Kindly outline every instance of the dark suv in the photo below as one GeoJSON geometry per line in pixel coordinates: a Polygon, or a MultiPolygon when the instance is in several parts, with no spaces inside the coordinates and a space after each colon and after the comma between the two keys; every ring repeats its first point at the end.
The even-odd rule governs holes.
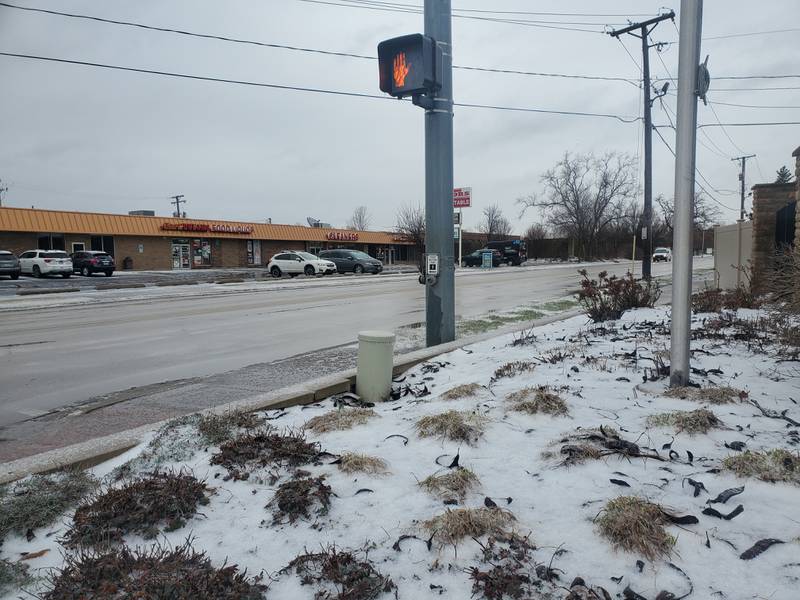
{"type": "Polygon", "coordinates": [[[499,267],[502,261],[502,255],[499,250],[495,250],[486,248],[488,249],[480,249],[462,257],[462,267],[481,267],[483,263],[483,253],[490,252],[492,253],[492,267],[499,267]]]}
{"type": "Polygon", "coordinates": [[[73,270],[87,277],[99,272],[103,272],[108,277],[112,276],[115,269],[115,263],[113,257],[107,253],[102,251],[78,251],[71,255],[73,266],[73,270]]]}
{"type": "Polygon", "coordinates": [[[0,276],[9,276],[14,280],[19,279],[21,268],[18,258],[11,252],[0,250],[0,276]]]}
{"type": "Polygon", "coordinates": [[[326,250],[322,251],[318,254],[321,259],[329,260],[335,264],[339,273],[352,272],[358,274],[366,272],[376,274],[382,272],[383,268],[382,262],[361,251],[355,250],[340,249],[338,250],[326,250]]]}

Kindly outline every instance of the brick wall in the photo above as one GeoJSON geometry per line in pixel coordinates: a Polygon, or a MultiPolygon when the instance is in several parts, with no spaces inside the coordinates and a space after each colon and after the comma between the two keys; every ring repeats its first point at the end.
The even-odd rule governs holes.
{"type": "Polygon", "coordinates": [[[37,249],[38,245],[38,238],[36,233],[19,233],[5,232],[0,234],[0,250],[7,250],[18,256],[20,254],[28,250],[37,249]]]}
{"type": "Polygon", "coordinates": [[[762,290],[764,277],[770,272],[773,267],[776,247],[775,242],[776,212],[796,199],[797,189],[795,182],[788,184],[761,184],[753,186],[753,216],[752,265],[753,284],[756,290],[762,290]]]}
{"type": "Polygon", "coordinates": [[[115,252],[115,260],[118,269],[122,270],[124,258],[129,257],[133,260],[132,269],[137,270],[172,270],[171,245],[171,238],[157,237],[146,237],[114,236],[115,252]],[[143,252],[139,253],[139,244],[143,245],[143,252]]]}
{"type": "MultiPolygon", "coordinates": [[[[284,250],[306,251],[306,242],[275,241],[262,240],[261,244],[262,262],[265,266],[274,255],[284,250]]],[[[246,264],[246,261],[242,264],[246,264]]]]}

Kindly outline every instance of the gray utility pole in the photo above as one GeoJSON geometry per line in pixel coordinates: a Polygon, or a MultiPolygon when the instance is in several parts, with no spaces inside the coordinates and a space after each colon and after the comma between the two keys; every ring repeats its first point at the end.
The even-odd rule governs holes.
{"type": "Polygon", "coordinates": [[[651,280],[651,265],[653,249],[652,230],[652,127],[651,112],[653,100],[650,95],[649,46],[648,39],[649,33],[659,22],[669,19],[674,19],[675,15],[674,10],[670,12],[640,23],[634,23],[627,27],[609,32],[611,36],[617,38],[621,35],[628,33],[641,39],[642,45],[643,61],[642,70],[644,101],[644,202],[643,218],[644,226],[641,235],[644,248],[642,271],[642,279],[651,280]],[[639,35],[632,33],[637,30],[641,31],[639,35]]]}
{"type": "Polygon", "coordinates": [[[2,206],[2,202],[3,194],[9,190],[8,186],[3,186],[2,184],[2,180],[0,180],[0,206],[2,206]]]}
{"type": "Polygon", "coordinates": [[[187,201],[182,201],[183,195],[175,195],[177,196],[172,196],[173,200],[171,204],[175,204],[176,208],[175,216],[179,218],[186,215],[184,214],[182,215],[180,206],[182,202],[184,203],[187,201]]]}
{"type": "Polygon", "coordinates": [[[746,190],[745,192],[746,182],[745,178],[746,172],[746,159],[755,157],[755,155],[748,155],[730,159],[733,161],[740,161],[741,165],[741,171],[739,176],[740,182],[740,215],[737,224],[737,288],[741,285],[742,265],[742,226],[745,219],[745,206],[746,190]]]}
{"type": "Polygon", "coordinates": [[[697,95],[706,95],[701,82],[699,61],[701,41],[703,0],[681,0],[679,47],[679,62],[676,135],[674,230],[673,238],[671,341],[670,366],[670,385],[675,387],[688,385],[690,372],[690,333],[692,278],[692,247],[693,209],[695,182],[697,119],[697,95]]]}
{"type": "Polygon", "coordinates": [[[744,221],[745,217],[745,200],[746,196],[745,191],[745,186],[746,160],[749,158],[753,158],[757,155],[753,154],[753,155],[742,156],[731,159],[733,161],[739,161],[741,164],[741,172],[739,176],[740,182],[741,197],[740,200],[740,220],[744,221]]]}
{"type": "Polygon", "coordinates": [[[432,105],[425,110],[425,146],[426,254],[439,256],[439,278],[426,278],[426,344],[431,346],[455,340],[455,318],[453,218],[453,117],[451,0],[424,0],[424,33],[435,41],[442,53],[441,88],[432,95],[432,105]]]}

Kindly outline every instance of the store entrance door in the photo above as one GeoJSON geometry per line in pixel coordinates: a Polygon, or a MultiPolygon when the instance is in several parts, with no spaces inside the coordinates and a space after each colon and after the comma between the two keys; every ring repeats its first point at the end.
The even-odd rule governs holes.
{"type": "Polygon", "coordinates": [[[172,243],[172,253],[173,269],[191,269],[191,258],[190,245],[187,243],[172,243]]]}

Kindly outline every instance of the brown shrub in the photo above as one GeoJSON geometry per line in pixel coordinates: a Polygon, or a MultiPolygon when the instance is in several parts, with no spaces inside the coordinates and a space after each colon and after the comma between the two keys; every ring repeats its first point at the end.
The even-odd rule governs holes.
{"type": "Polygon", "coordinates": [[[601,535],[611,541],[615,548],[642,554],[651,561],[669,555],[676,540],[665,531],[664,526],[668,521],[661,508],[655,504],[633,496],[622,496],[608,502],[606,506],[596,520],[601,535]]]}

